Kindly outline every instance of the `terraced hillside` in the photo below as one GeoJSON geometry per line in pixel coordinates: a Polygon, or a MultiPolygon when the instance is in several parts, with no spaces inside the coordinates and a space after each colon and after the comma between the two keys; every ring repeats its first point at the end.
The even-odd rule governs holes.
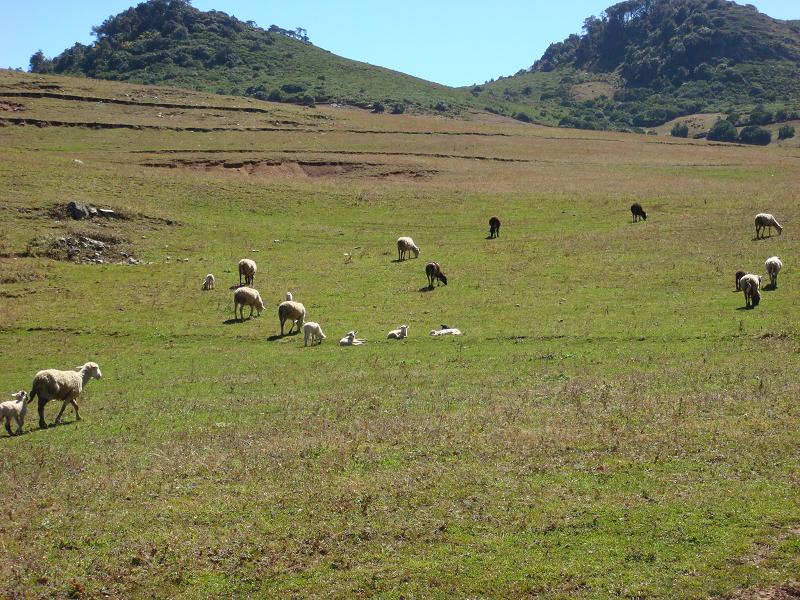
{"type": "MultiPolygon", "coordinates": [[[[104,374],[83,392],[80,423],[68,408],[64,425],[39,431],[33,404],[22,437],[2,437],[0,592],[11,597],[347,597],[744,598],[795,594],[800,566],[799,349],[797,201],[800,155],[794,147],[765,148],[532,126],[485,114],[455,119],[372,114],[357,109],[300,107],[146,86],[0,71],[0,391],[27,389],[36,370],[97,361],[104,374]],[[268,305],[261,317],[237,323],[231,311],[237,261],[245,256],[259,262],[255,285],[268,305]],[[320,347],[304,348],[300,335],[280,336],[276,308],[290,290],[329,336],[320,347]],[[739,267],[758,273],[773,254],[786,264],[776,290],[764,291],[760,307],[747,311],[732,279],[739,267]],[[785,227],[782,235],[754,241],[753,215],[772,211],[785,227]],[[73,221],[65,209],[70,200],[114,211],[115,216],[73,221]],[[420,258],[396,263],[395,239],[410,234],[422,248],[420,258]],[[429,259],[440,262],[450,284],[428,290],[423,267],[429,259]],[[340,348],[336,340],[353,328],[369,342],[361,348],[340,348]],[[445,322],[465,331],[462,338],[431,338],[427,332],[445,322]],[[397,343],[384,338],[398,324],[409,324],[410,338],[397,343]],[[647,222],[632,224],[629,207],[636,200],[649,212],[647,222]],[[502,218],[501,238],[487,241],[488,218],[502,218]],[[199,290],[208,272],[216,274],[217,290],[199,290]]],[[[49,423],[60,407],[47,405],[49,423]]]]}

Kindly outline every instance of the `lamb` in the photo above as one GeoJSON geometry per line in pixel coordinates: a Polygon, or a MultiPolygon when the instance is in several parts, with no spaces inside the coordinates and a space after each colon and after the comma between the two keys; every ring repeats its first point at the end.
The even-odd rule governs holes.
{"type": "Polygon", "coordinates": [[[303,325],[304,341],[304,346],[307,346],[310,338],[312,346],[316,340],[319,345],[321,345],[322,340],[327,338],[326,337],[318,323],[309,321],[303,325]]]}
{"type": "Polygon", "coordinates": [[[215,279],[213,274],[207,274],[201,288],[203,291],[207,291],[215,289],[215,279]]]}
{"type": "Polygon", "coordinates": [[[777,277],[779,272],[782,268],[782,262],[779,257],[775,256],[769,258],[765,263],[766,270],[770,277],[770,284],[773,289],[777,288],[777,277]]]}
{"type": "Polygon", "coordinates": [[[759,290],[762,278],[760,275],[746,274],[740,279],[740,287],[744,294],[746,303],[746,308],[752,308],[758,306],[761,298],[759,290]]]}
{"type": "Polygon", "coordinates": [[[419,258],[420,251],[411,237],[401,237],[397,239],[398,260],[401,261],[408,255],[413,251],[415,258],[419,258]]]}
{"type": "Polygon", "coordinates": [[[21,434],[27,409],[27,405],[29,398],[27,392],[22,390],[10,395],[14,400],[3,402],[0,406],[0,419],[5,419],[5,427],[9,437],[13,435],[10,425],[12,416],[15,420],[17,424],[16,436],[21,434]]]}
{"type": "Polygon", "coordinates": [[[397,329],[393,330],[388,333],[387,339],[395,339],[400,340],[406,338],[408,334],[408,325],[402,325],[397,329]]]}
{"type": "Polygon", "coordinates": [[[640,220],[645,220],[646,222],[647,217],[646,213],[638,202],[631,205],[630,209],[633,217],[633,222],[636,222],[640,220]]]}
{"type": "Polygon", "coordinates": [[[234,319],[236,319],[238,309],[239,314],[239,320],[244,321],[243,308],[248,305],[251,310],[248,318],[252,318],[254,309],[259,317],[265,306],[259,292],[253,288],[247,287],[240,287],[234,291],[234,319]]]}
{"type": "Polygon", "coordinates": [[[242,286],[242,277],[244,274],[245,281],[244,285],[248,286],[252,286],[257,269],[255,261],[248,259],[243,259],[238,262],[239,276],[240,280],[238,285],[242,286]]]}
{"type": "Polygon", "coordinates": [[[71,404],[75,410],[76,420],[81,420],[79,409],[76,399],[91,379],[101,379],[102,375],[98,363],[88,362],[81,367],[76,367],[74,371],[64,371],[53,369],[44,370],[37,372],[33,379],[32,388],[27,402],[32,402],[38,395],[39,428],[44,429],[48,427],[44,418],[44,407],[51,400],[62,400],[63,404],[55,420],[55,424],[59,424],[67,404],[71,404]]]}
{"type": "Polygon", "coordinates": [[[445,335],[461,336],[462,332],[457,328],[445,327],[444,326],[438,330],[431,330],[429,334],[431,336],[447,336],[445,335]]]}
{"type": "Polygon", "coordinates": [[[360,339],[356,338],[357,331],[350,331],[339,342],[340,346],[355,346],[362,345],[366,343],[366,339],[360,339]]]}
{"type": "Polygon", "coordinates": [[[771,238],[771,228],[775,226],[780,236],[782,233],[782,226],[780,225],[772,214],[764,213],[760,213],[755,216],[756,239],[760,239],[766,236],[763,235],[764,230],[769,229],[770,236],[771,238]]]}
{"type": "Polygon", "coordinates": [[[281,328],[281,335],[284,335],[284,325],[287,320],[291,320],[292,324],[288,333],[291,333],[296,323],[298,333],[305,320],[306,314],[306,310],[303,304],[295,301],[283,301],[278,307],[278,312],[281,328]]]}
{"type": "Polygon", "coordinates": [[[499,233],[501,224],[499,217],[493,216],[489,220],[489,225],[490,229],[489,234],[490,239],[493,239],[499,237],[499,233]]]}
{"type": "Polygon", "coordinates": [[[737,270],[735,274],[735,288],[737,292],[741,291],[740,282],[741,278],[746,274],[746,272],[742,270],[737,270]]]}
{"type": "Polygon", "coordinates": [[[442,282],[446,286],[448,282],[446,275],[441,270],[440,265],[436,262],[431,262],[426,264],[425,271],[428,279],[429,287],[433,289],[433,282],[437,280],[437,286],[442,282]]]}
{"type": "Polygon", "coordinates": [[[289,291],[286,292],[285,300],[288,301],[292,301],[293,299],[293,294],[289,291]]]}

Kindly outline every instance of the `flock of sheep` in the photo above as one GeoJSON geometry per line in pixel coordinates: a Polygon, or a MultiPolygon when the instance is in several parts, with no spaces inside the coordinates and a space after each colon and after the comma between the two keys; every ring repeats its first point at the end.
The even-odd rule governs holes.
{"type": "MultiPolygon", "coordinates": [[[[38,397],[39,428],[48,428],[44,418],[45,405],[51,400],[61,400],[62,405],[54,423],[58,425],[68,404],[73,405],[76,420],[80,420],[77,398],[91,379],[101,379],[102,375],[99,366],[92,361],[70,371],[50,369],[40,371],[34,376],[30,394],[23,389],[11,395],[13,400],[0,403],[0,416],[9,435],[21,434],[28,403],[38,397]],[[12,418],[17,425],[16,432],[12,432],[11,425],[12,418]]],[[[239,285],[234,292],[234,317],[244,321],[243,311],[245,306],[250,307],[249,319],[255,313],[259,317],[265,306],[259,292],[252,287],[257,271],[257,264],[252,259],[243,259],[238,263],[239,285]]],[[[287,292],[285,300],[278,305],[278,314],[282,336],[286,322],[290,322],[289,335],[296,326],[298,332],[302,329],[304,336],[304,345],[320,343],[327,338],[318,322],[306,321],[306,310],[303,304],[294,300],[291,292],[287,292]]],[[[744,292],[746,309],[758,306],[761,298],[760,292],[762,276],[740,270],[735,273],[736,290],[744,292]]],[[[781,234],[783,229],[772,214],[760,213],[755,217],[756,239],[762,239],[773,227],[781,234]]],[[[397,239],[398,262],[413,256],[419,258],[420,250],[411,237],[401,237],[397,239]]],[[[424,267],[429,287],[433,289],[434,283],[448,285],[448,279],[437,262],[430,262],[424,267]]],[[[783,264],[779,257],[773,256],[764,263],[770,279],[771,290],[777,288],[777,278],[783,264]]],[[[339,344],[346,347],[363,345],[367,341],[356,337],[357,331],[349,331],[340,340],[339,344]]],[[[430,331],[430,336],[463,335],[459,329],[443,325],[438,329],[430,331]]],[[[387,334],[387,339],[401,340],[408,337],[408,325],[402,325],[387,334]]],[[[647,219],[647,214],[639,203],[634,203],[630,208],[634,222],[647,219]]],[[[494,215],[489,222],[490,229],[489,238],[499,237],[501,222],[494,215]]],[[[215,289],[215,278],[213,274],[207,274],[200,289],[207,291],[215,289]]]]}

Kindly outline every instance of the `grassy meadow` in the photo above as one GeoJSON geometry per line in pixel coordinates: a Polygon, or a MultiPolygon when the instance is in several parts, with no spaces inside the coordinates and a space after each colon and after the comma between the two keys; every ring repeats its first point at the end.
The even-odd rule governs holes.
{"type": "MultiPolygon", "coordinates": [[[[35,404],[30,405],[23,436],[1,436],[0,594],[12,598],[80,597],[681,598],[779,597],[797,583],[800,566],[800,347],[797,285],[800,159],[796,148],[755,148],[670,138],[552,129],[476,114],[457,120],[324,107],[311,109],[171,90],[0,71],[0,106],[22,106],[0,114],[0,381],[3,397],[29,387],[35,371],[98,362],[104,376],[83,391],[80,423],[68,408],[64,425],[38,431],[35,404]],[[100,239],[136,258],[138,264],[81,264],[47,257],[60,237],[100,239]],[[303,348],[302,335],[278,337],[277,305],[289,289],[329,337],[320,347],[303,348]],[[240,257],[257,260],[256,286],[268,306],[260,318],[233,323],[232,290],[240,257]],[[785,262],[776,291],[764,291],[760,307],[746,311],[732,276],[739,267],[765,276],[763,261],[774,254],[785,262]],[[122,219],[73,221],[58,213],[71,199],[116,209],[122,219]],[[783,235],[755,242],[754,214],[773,212],[785,227],[783,235]],[[395,239],[410,234],[422,249],[419,259],[397,262],[395,239]],[[427,291],[424,264],[436,259],[451,282],[427,291]],[[340,348],[336,341],[352,328],[369,341],[363,348],[340,348]],[[443,323],[463,329],[462,338],[430,338],[427,332],[443,323]],[[86,100],[8,96],[41,89],[86,100]],[[405,322],[411,337],[401,342],[385,340],[386,332],[405,322]],[[501,238],[487,241],[489,216],[502,218],[501,238]],[[633,225],[628,207],[638,200],[649,220],[633,225]],[[136,106],[101,103],[96,98],[138,98],[136,106]],[[199,291],[206,272],[216,274],[217,290],[199,291]],[[92,127],[44,126],[49,121],[93,123],[92,127]],[[236,112],[235,106],[257,107],[265,112],[236,112]]],[[[51,423],[60,406],[51,402],[46,415],[51,423]]]]}

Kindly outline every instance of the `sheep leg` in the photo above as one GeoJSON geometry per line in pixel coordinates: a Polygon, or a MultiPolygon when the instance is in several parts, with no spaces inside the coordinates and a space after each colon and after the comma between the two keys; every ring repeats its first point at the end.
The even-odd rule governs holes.
{"type": "Polygon", "coordinates": [[[47,424],[44,417],[44,409],[46,404],[49,400],[40,397],[38,401],[39,426],[40,429],[44,429],[49,428],[47,424]]]}
{"type": "Polygon", "coordinates": [[[250,311],[248,319],[251,319],[253,315],[253,307],[251,304],[250,309],[250,311]]]}
{"type": "Polygon", "coordinates": [[[10,416],[6,414],[5,419],[5,428],[9,436],[13,435],[12,434],[12,431],[10,425],[10,416]]]}
{"type": "Polygon", "coordinates": [[[79,412],[79,407],[77,402],[76,399],[72,399],[70,402],[73,407],[75,411],[76,420],[80,422],[81,418],[79,412]]]}
{"type": "Polygon", "coordinates": [[[16,435],[18,435],[22,434],[22,430],[24,422],[24,417],[20,415],[15,415],[15,419],[17,423],[17,428],[16,435]]]}
{"type": "Polygon", "coordinates": [[[55,423],[56,424],[60,424],[63,413],[67,405],[69,404],[70,400],[65,400],[62,404],[62,406],[56,418],[55,423]]]}

